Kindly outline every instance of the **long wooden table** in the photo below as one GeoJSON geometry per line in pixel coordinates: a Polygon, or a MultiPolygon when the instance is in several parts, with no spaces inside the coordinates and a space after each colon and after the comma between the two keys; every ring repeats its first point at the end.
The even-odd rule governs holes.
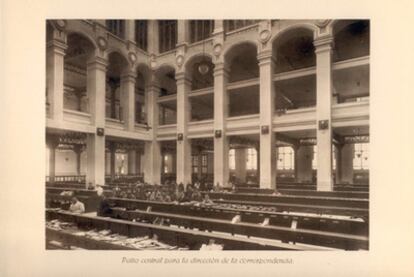
{"type": "MultiPolygon", "coordinates": [[[[295,245],[274,241],[251,238],[238,237],[225,234],[215,233],[193,230],[143,223],[133,222],[124,220],[67,213],[68,212],[46,211],[47,220],[58,219],[67,222],[72,222],[76,223],[78,227],[85,229],[109,229],[112,233],[116,233],[130,237],[140,237],[157,235],[159,241],[180,247],[188,247],[192,250],[199,250],[202,244],[208,244],[210,240],[214,240],[218,244],[222,244],[225,250],[315,250],[315,247],[300,245],[295,245]]],[[[82,242],[78,247],[87,248],[82,242]]],[[[47,241],[50,238],[46,237],[47,241]]]]}
{"type": "Polygon", "coordinates": [[[313,230],[319,230],[333,232],[340,232],[358,235],[368,235],[368,222],[362,219],[340,218],[336,217],[312,215],[296,214],[247,209],[233,208],[228,206],[223,207],[208,205],[192,205],[169,203],[153,201],[139,200],[116,198],[110,198],[109,200],[115,207],[123,207],[129,210],[146,210],[150,207],[151,211],[164,213],[212,218],[226,220],[230,220],[237,215],[241,216],[241,221],[255,224],[262,223],[267,217],[269,220],[269,224],[276,226],[291,227],[293,223],[299,228],[313,230]]]}
{"type": "Polygon", "coordinates": [[[227,200],[217,199],[213,201],[217,203],[222,203],[244,205],[258,206],[265,207],[273,207],[277,209],[277,211],[298,212],[311,213],[333,215],[344,215],[354,217],[361,217],[368,221],[369,215],[369,210],[365,208],[357,208],[334,206],[318,205],[296,204],[283,203],[261,202],[256,201],[234,200],[227,200]]]}
{"type": "MultiPolygon", "coordinates": [[[[71,200],[73,196],[62,195],[54,193],[46,193],[46,207],[55,208],[69,209],[70,203],[71,200]]],[[[98,206],[100,201],[98,196],[96,194],[92,196],[89,196],[83,195],[77,196],[78,200],[84,204],[85,208],[85,212],[90,212],[97,211],[98,206]]]]}
{"type": "Polygon", "coordinates": [[[337,197],[319,196],[286,195],[271,195],[248,193],[242,193],[210,192],[209,195],[211,199],[216,200],[222,199],[225,200],[245,201],[254,202],[263,202],[279,204],[290,204],[307,205],[330,206],[340,207],[347,208],[357,208],[368,209],[369,205],[369,201],[366,199],[361,199],[353,198],[355,199],[337,197]]]}
{"type": "MultiPolygon", "coordinates": [[[[321,196],[345,198],[354,198],[369,199],[369,192],[359,191],[319,191],[306,189],[292,188],[286,189],[277,189],[277,192],[283,195],[290,195],[313,196],[321,196]]],[[[246,188],[245,188],[236,188],[236,193],[246,193],[265,194],[270,195],[275,193],[275,190],[271,189],[246,188]]]]}
{"type": "MultiPolygon", "coordinates": [[[[58,187],[60,188],[52,187],[46,187],[46,192],[48,193],[52,193],[59,194],[64,191],[72,191],[74,194],[74,196],[93,196],[97,195],[97,191],[96,190],[82,189],[76,189],[69,187],[58,187]]],[[[111,195],[112,194],[112,190],[104,190],[104,193],[107,194],[111,195]]]]}
{"type": "Polygon", "coordinates": [[[246,222],[241,222],[233,223],[227,220],[194,216],[179,215],[168,213],[151,212],[141,211],[127,211],[123,209],[115,208],[112,215],[117,218],[132,220],[134,219],[145,220],[152,222],[156,219],[161,219],[166,220],[168,224],[182,226],[188,228],[196,228],[202,230],[216,231],[242,235],[249,237],[257,237],[288,242],[309,244],[313,245],[330,247],[348,250],[368,249],[368,238],[365,236],[360,236],[347,234],[287,227],[269,225],[265,226],[246,222]]]}

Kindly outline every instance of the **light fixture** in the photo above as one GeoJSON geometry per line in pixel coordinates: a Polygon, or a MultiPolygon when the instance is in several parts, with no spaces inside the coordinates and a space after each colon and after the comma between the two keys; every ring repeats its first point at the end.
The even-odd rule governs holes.
{"type": "Polygon", "coordinates": [[[204,36],[205,32],[204,29],[204,22],[202,22],[202,29],[203,47],[203,52],[202,59],[198,66],[198,70],[201,75],[205,75],[209,72],[210,68],[210,66],[206,58],[205,51],[205,45],[204,36]]]}

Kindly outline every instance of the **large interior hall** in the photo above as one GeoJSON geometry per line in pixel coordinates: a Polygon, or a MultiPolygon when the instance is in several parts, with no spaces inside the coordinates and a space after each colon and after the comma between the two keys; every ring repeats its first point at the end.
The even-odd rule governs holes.
{"type": "Polygon", "coordinates": [[[46,249],[151,250],[369,250],[370,28],[370,20],[131,20],[62,20],[46,20],[46,142],[45,202],[46,222],[46,249]]]}

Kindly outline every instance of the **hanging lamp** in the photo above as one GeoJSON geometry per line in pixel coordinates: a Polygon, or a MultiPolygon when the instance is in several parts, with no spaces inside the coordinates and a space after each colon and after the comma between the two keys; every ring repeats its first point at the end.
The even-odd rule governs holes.
{"type": "Polygon", "coordinates": [[[203,52],[202,59],[198,66],[198,70],[201,75],[206,75],[210,70],[210,66],[207,60],[205,52],[205,45],[204,36],[205,32],[204,27],[204,22],[202,22],[202,30],[203,48],[203,52]]]}

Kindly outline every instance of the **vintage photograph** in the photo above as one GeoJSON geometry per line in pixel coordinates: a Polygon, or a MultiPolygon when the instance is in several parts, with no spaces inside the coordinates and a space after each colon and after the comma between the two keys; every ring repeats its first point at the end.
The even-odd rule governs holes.
{"type": "Polygon", "coordinates": [[[140,19],[54,19],[44,21],[46,37],[46,95],[45,99],[46,117],[45,250],[54,250],[280,250],[369,251],[370,144],[370,19],[266,19],[250,20],[211,19],[146,20],[140,19]]]}

